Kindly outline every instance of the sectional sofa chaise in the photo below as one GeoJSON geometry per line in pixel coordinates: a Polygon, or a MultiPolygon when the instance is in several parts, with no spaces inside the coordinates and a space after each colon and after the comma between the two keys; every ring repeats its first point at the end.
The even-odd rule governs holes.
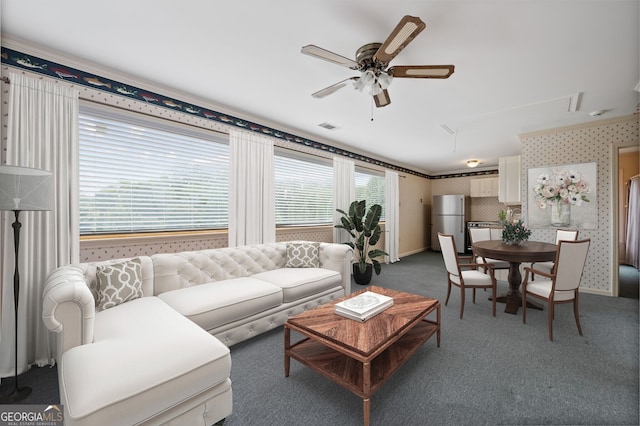
{"type": "Polygon", "coordinates": [[[67,425],[156,424],[212,425],[232,413],[231,364],[229,346],[281,325],[288,317],[350,293],[350,274],[352,251],[347,245],[305,242],[277,243],[146,256],[63,266],[49,274],[43,294],[43,319],[48,328],[57,333],[57,355],[60,396],[67,425]]]}

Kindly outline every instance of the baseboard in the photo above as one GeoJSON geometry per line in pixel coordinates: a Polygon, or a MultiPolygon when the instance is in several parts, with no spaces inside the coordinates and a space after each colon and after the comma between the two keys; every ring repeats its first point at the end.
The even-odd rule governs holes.
{"type": "Polygon", "coordinates": [[[426,251],[428,249],[426,248],[422,248],[414,250],[405,253],[399,254],[399,258],[405,257],[411,255],[426,251]]]}
{"type": "Polygon", "coordinates": [[[612,297],[613,296],[609,291],[597,289],[593,289],[584,287],[580,287],[579,290],[580,293],[592,294],[606,296],[612,297]]]}

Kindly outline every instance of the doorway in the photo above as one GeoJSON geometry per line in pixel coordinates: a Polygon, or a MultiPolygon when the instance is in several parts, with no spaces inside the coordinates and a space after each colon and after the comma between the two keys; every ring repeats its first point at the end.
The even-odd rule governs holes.
{"type": "Polygon", "coordinates": [[[630,264],[627,260],[627,248],[626,241],[627,231],[628,195],[631,179],[637,179],[640,172],[640,149],[637,145],[630,147],[622,147],[618,148],[617,159],[618,166],[617,187],[618,202],[617,203],[617,220],[618,226],[617,233],[617,251],[618,281],[617,293],[619,297],[633,298],[638,299],[640,291],[640,272],[637,267],[630,264]]]}

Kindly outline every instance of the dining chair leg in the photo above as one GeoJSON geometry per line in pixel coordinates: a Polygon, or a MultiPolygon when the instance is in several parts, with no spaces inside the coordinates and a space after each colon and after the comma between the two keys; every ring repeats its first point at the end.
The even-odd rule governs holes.
{"type": "Polygon", "coordinates": [[[463,317],[464,308],[465,300],[465,288],[463,287],[461,287],[461,298],[460,315],[460,319],[464,318],[463,317]]]}
{"type": "Polygon", "coordinates": [[[493,315],[495,318],[496,314],[496,286],[494,281],[492,289],[492,305],[493,315]]]}
{"type": "Polygon", "coordinates": [[[472,300],[475,305],[476,299],[476,288],[473,288],[473,300],[472,300]]]}
{"type": "Polygon", "coordinates": [[[581,336],[583,335],[579,318],[578,297],[577,293],[576,295],[573,302],[574,308],[574,314],[579,333],[580,337],[581,336]]]}
{"type": "Polygon", "coordinates": [[[552,331],[553,326],[554,306],[554,305],[553,301],[549,301],[548,304],[548,323],[549,335],[550,341],[553,341],[553,329],[552,331]]]}
{"type": "Polygon", "coordinates": [[[445,307],[448,303],[451,292],[451,286],[452,288],[451,282],[452,281],[448,280],[448,285],[447,294],[445,302],[445,307]]]}
{"type": "Polygon", "coordinates": [[[522,303],[521,301],[522,309],[522,317],[523,323],[526,323],[526,292],[524,291],[522,291],[522,303]]]}

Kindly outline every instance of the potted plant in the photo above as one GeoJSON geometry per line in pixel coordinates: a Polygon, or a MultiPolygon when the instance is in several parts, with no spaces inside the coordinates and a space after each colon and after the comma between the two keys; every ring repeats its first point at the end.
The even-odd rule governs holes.
{"type": "Polygon", "coordinates": [[[354,241],[346,243],[356,252],[356,262],[353,266],[354,279],[356,283],[365,285],[370,282],[373,269],[378,276],[381,270],[381,264],[376,258],[382,256],[388,255],[386,252],[378,249],[371,249],[379,240],[382,233],[379,223],[382,207],[378,204],[373,204],[367,212],[366,205],[366,200],[355,201],[350,204],[348,213],[340,209],[335,210],[341,214],[341,224],[335,225],[336,228],[345,229],[352,237],[354,241]]]}
{"type": "Polygon", "coordinates": [[[531,232],[524,224],[522,220],[515,222],[505,222],[503,226],[502,236],[503,244],[510,245],[520,245],[522,241],[527,241],[531,233],[531,232]]]}

